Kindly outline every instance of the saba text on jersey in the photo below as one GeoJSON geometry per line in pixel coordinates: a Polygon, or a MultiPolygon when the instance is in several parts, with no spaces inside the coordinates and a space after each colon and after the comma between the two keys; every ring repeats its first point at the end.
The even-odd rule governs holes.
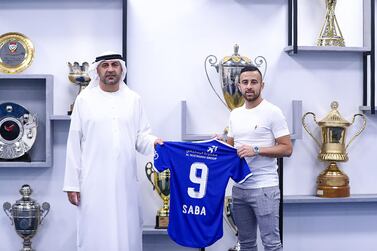
{"type": "Polygon", "coordinates": [[[200,206],[187,205],[183,204],[182,209],[182,213],[184,214],[201,215],[206,215],[206,208],[204,206],[200,207],[200,206]]]}

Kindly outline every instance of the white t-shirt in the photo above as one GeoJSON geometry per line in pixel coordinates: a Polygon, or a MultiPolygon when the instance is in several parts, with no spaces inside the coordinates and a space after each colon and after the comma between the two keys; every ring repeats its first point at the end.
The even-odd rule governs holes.
{"type": "MultiPolygon", "coordinates": [[[[262,147],[269,147],[275,145],[275,139],[290,134],[286,120],[280,108],[270,103],[266,100],[263,100],[259,105],[252,109],[248,109],[244,106],[235,109],[231,112],[229,122],[229,129],[228,136],[234,138],[234,145],[236,148],[246,144],[247,145],[262,147]]],[[[276,186],[279,184],[279,180],[277,172],[277,162],[276,158],[266,157],[258,155],[253,157],[247,157],[245,158],[253,174],[243,184],[235,184],[235,186],[248,189],[266,187],[276,186]]]]}

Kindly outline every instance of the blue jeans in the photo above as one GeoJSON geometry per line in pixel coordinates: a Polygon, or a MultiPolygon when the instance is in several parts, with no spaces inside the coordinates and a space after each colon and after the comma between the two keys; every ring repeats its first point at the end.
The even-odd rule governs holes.
{"type": "Polygon", "coordinates": [[[280,239],[279,224],[279,208],[280,192],[279,187],[275,186],[276,187],[270,187],[254,189],[242,189],[237,187],[233,187],[232,192],[233,203],[232,212],[234,215],[234,220],[238,230],[238,236],[241,247],[241,251],[257,251],[257,227],[259,224],[259,228],[263,245],[265,251],[282,251],[283,249],[280,239]]]}

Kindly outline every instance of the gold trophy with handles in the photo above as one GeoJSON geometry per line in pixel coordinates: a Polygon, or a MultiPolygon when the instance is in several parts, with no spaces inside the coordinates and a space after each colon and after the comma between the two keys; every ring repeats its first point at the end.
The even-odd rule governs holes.
{"type": "Polygon", "coordinates": [[[321,149],[318,158],[322,161],[329,162],[329,166],[325,170],[321,172],[317,179],[317,188],[316,195],[320,197],[326,197],[330,198],[341,197],[348,197],[350,194],[349,179],[347,175],[337,167],[336,162],[346,162],[348,159],[347,149],[353,141],[366,127],[366,117],[362,114],[354,114],[352,122],[348,122],[347,120],[343,119],[338,110],[338,102],[334,101],[331,104],[331,112],[321,121],[317,122],[316,115],[312,112],[306,112],[302,118],[303,127],[314,140],[321,149]],[[312,115],[315,123],[321,128],[322,142],[315,137],[313,135],[305,121],[305,119],[308,115],[312,115]],[[345,143],[346,139],[346,129],[354,123],[357,116],[362,117],[362,124],[358,131],[355,133],[347,144],[345,143]]]}
{"type": "Polygon", "coordinates": [[[154,190],[156,191],[163,201],[163,207],[157,211],[156,220],[156,224],[155,229],[166,229],[168,226],[169,220],[169,210],[170,188],[170,170],[166,170],[162,172],[158,173],[159,172],[154,171],[152,162],[148,162],[145,167],[146,174],[148,179],[152,185],[154,190]],[[152,177],[153,174],[153,179],[152,177]]]}

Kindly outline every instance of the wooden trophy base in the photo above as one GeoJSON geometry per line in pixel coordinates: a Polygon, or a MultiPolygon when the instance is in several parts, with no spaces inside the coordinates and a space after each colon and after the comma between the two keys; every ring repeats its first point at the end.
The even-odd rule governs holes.
{"type": "Polygon", "coordinates": [[[155,228],[158,229],[166,229],[168,228],[169,218],[168,216],[158,216],[157,214],[156,219],[156,224],[155,228]]]}
{"type": "Polygon", "coordinates": [[[316,195],[320,197],[331,198],[345,197],[349,197],[350,195],[349,179],[347,175],[340,170],[337,166],[335,162],[332,162],[317,178],[317,190],[316,195]]]}

